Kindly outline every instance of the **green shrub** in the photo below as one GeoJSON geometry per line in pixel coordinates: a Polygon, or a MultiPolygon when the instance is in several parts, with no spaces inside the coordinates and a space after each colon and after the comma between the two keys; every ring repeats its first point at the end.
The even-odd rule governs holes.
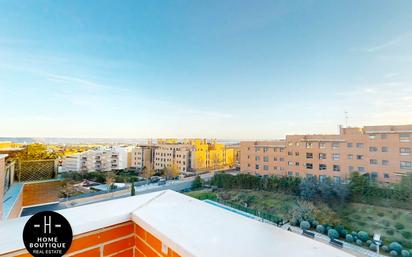
{"type": "Polygon", "coordinates": [[[399,222],[395,224],[395,228],[399,230],[401,230],[405,228],[405,227],[401,222],[400,224],[399,222]]]}
{"type": "Polygon", "coordinates": [[[380,212],[377,214],[379,217],[383,217],[384,215],[384,213],[380,212]]]}
{"type": "Polygon", "coordinates": [[[319,224],[320,223],[316,220],[313,220],[315,221],[312,221],[312,225],[315,229],[319,224]]]}
{"type": "Polygon", "coordinates": [[[356,231],[352,231],[351,233],[353,237],[357,236],[357,232],[356,231]]]}
{"type": "Polygon", "coordinates": [[[397,252],[392,250],[391,252],[390,250],[390,256],[398,256],[398,253],[397,252]]]}
{"type": "Polygon", "coordinates": [[[408,231],[404,231],[400,233],[403,235],[402,236],[406,239],[408,239],[412,238],[412,232],[408,231]]]}
{"type": "Polygon", "coordinates": [[[325,233],[325,229],[323,225],[317,225],[316,227],[316,231],[323,234],[325,233]]]}
{"type": "Polygon", "coordinates": [[[388,252],[389,249],[388,246],[384,245],[383,244],[382,249],[384,252],[388,252]]]}
{"type": "Polygon", "coordinates": [[[367,240],[366,243],[368,245],[370,245],[372,242],[372,240],[367,240]]]}
{"type": "Polygon", "coordinates": [[[353,243],[354,242],[353,237],[351,234],[347,234],[345,238],[346,241],[350,243],[353,243]]]}
{"type": "Polygon", "coordinates": [[[303,221],[300,223],[300,228],[303,230],[307,230],[311,228],[309,227],[311,227],[309,222],[307,221],[303,221]]]}
{"type": "Polygon", "coordinates": [[[357,235],[359,239],[363,241],[364,242],[366,242],[369,238],[368,233],[364,231],[359,231],[357,235]]]}
{"type": "Polygon", "coordinates": [[[409,257],[410,255],[409,251],[405,250],[402,250],[401,253],[402,256],[405,257],[409,257]]]}
{"type": "Polygon", "coordinates": [[[394,235],[394,230],[392,229],[387,229],[386,232],[388,235],[394,235]]]}
{"type": "Polygon", "coordinates": [[[329,228],[328,233],[329,238],[334,239],[340,238],[339,237],[339,233],[334,229],[330,229],[329,228]]]}
{"type": "Polygon", "coordinates": [[[356,242],[357,245],[362,246],[363,245],[363,241],[359,239],[357,239],[356,242]]]}
{"type": "Polygon", "coordinates": [[[377,246],[373,243],[370,243],[369,245],[369,249],[373,251],[376,251],[377,250],[377,246]]]}
{"type": "Polygon", "coordinates": [[[348,233],[349,232],[345,229],[341,229],[343,230],[339,231],[340,237],[345,238],[348,233]]]}
{"type": "Polygon", "coordinates": [[[401,253],[401,252],[403,249],[402,245],[400,243],[396,242],[392,242],[389,246],[389,250],[392,251],[396,251],[397,253],[401,253]]]}

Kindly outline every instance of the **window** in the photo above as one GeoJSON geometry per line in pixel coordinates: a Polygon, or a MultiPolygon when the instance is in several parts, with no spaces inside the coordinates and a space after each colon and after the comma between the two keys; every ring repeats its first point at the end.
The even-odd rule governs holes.
{"type": "Polygon", "coordinates": [[[411,148],[400,148],[400,154],[403,155],[410,155],[411,153],[411,148]]]}
{"type": "Polygon", "coordinates": [[[319,170],[326,170],[327,169],[327,165],[325,164],[319,164],[319,170]]]}
{"type": "Polygon", "coordinates": [[[384,166],[388,166],[389,165],[389,161],[387,160],[382,160],[382,165],[384,166]]]}
{"type": "Polygon", "coordinates": [[[327,178],[327,176],[325,175],[320,175],[319,178],[320,182],[322,182],[326,180],[327,178]]]}
{"type": "Polygon", "coordinates": [[[299,152],[295,152],[295,156],[299,156],[299,152]]]}
{"type": "Polygon", "coordinates": [[[281,152],[284,152],[285,149],[283,148],[279,148],[280,153],[281,152]]]}
{"type": "Polygon", "coordinates": [[[412,167],[412,162],[408,161],[401,161],[400,164],[400,168],[403,169],[411,169],[412,167]]]}
{"type": "Polygon", "coordinates": [[[332,148],[335,149],[339,148],[339,143],[332,143],[332,148]]]}
{"type": "Polygon", "coordinates": [[[248,147],[247,150],[250,151],[250,147],[248,147]]]}
{"type": "Polygon", "coordinates": [[[352,160],[353,158],[353,154],[348,154],[348,160],[352,160]]]}
{"type": "Polygon", "coordinates": [[[288,142],[288,146],[293,146],[293,142],[288,142]]]}
{"type": "Polygon", "coordinates": [[[263,168],[265,171],[268,171],[269,169],[268,165],[264,165],[263,168]]]}
{"type": "Polygon", "coordinates": [[[293,154],[293,153],[289,151],[288,154],[288,156],[292,156],[293,154]]]}
{"type": "Polygon", "coordinates": [[[268,156],[264,156],[264,162],[268,162],[269,161],[269,157],[268,156]]]}
{"type": "Polygon", "coordinates": [[[264,147],[263,150],[265,152],[269,151],[268,150],[268,147],[264,147]]]}
{"type": "Polygon", "coordinates": [[[364,146],[364,144],[362,143],[356,143],[356,147],[359,148],[363,148],[364,146]]]}
{"type": "Polygon", "coordinates": [[[387,134],[381,134],[381,139],[387,139],[387,134]]]}
{"type": "Polygon", "coordinates": [[[373,165],[377,165],[378,164],[378,160],[374,159],[370,159],[370,164],[373,165]]]}
{"type": "Polygon", "coordinates": [[[301,144],[298,142],[297,141],[295,145],[298,146],[301,144]]]}
{"type": "Polygon", "coordinates": [[[306,144],[306,148],[312,148],[312,143],[308,142],[306,144]]]}
{"type": "Polygon", "coordinates": [[[374,140],[376,137],[376,135],[372,134],[370,136],[369,134],[369,139],[374,140]]]}
{"type": "Polygon", "coordinates": [[[306,158],[309,159],[313,159],[313,153],[306,153],[306,158]]]}
{"type": "Polygon", "coordinates": [[[322,142],[320,144],[319,142],[319,147],[322,148],[326,148],[327,144],[326,146],[326,143],[322,142]]]}
{"type": "Polygon", "coordinates": [[[285,160],[283,159],[285,158],[281,157],[280,156],[279,161],[283,162],[285,160]]]}
{"type": "Polygon", "coordinates": [[[410,134],[401,134],[399,135],[400,139],[400,142],[409,142],[410,140],[410,134]]]}
{"type": "Polygon", "coordinates": [[[340,171],[341,169],[340,170],[340,165],[333,165],[333,171],[340,171]]]}
{"type": "Polygon", "coordinates": [[[299,166],[299,162],[295,162],[295,166],[299,166]]]}
{"type": "Polygon", "coordinates": [[[378,150],[378,148],[376,147],[369,147],[369,151],[372,152],[377,152],[378,150]]]}
{"type": "Polygon", "coordinates": [[[259,165],[257,165],[259,164],[255,165],[255,169],[258,170],[259,170],[259,165]]]}
{"type": "Polygon", "coordinates": [[[246,166],[250,167],[252,165],[249,164],[246,166]]]}
{"type": "Polygon", "coordinates": [[[365,172],[365,168],[361,166],[359,166],[358,169],[359,172],[365,172]]]}
{"type": "Polygon", "coordinates": [[[279,159],[276,157],[274,157],[274,161],[277,161],[279,159]]]}
{"type": "Polygon", "coordinates": [[[305,168],[309,169],[313,169],[313,164],[311,163],[306,163],[305,166],[305,168]]]}
{"type": "Polygon", "coordinates": [[[259,147],[255,147],[255,152],[258,152],[259,151],[259,147]]]}
{"type": "Polygon", "coordinates": [[[364,156],[362,155],[357,155],[356,158],[358,160],[363,160],[364,158],[364,156]]]}
{"type": "Polygon", "coordinates": [[[354,167],[353,166],[349,166],[348,168],[349,172],[353,172],[354,171],[354,167]]]}
{"type": "Polygon", "coordinates": [[[293,166],[293,162],[292,161],[288,161],[288,166],[293,166]]]}
{"type": "Polygon", "coordinates": [[[335,154],[332,155],[332,159],[335,161],[341,160],[340,159],[340,154],[333,153],[335,154]]]}
{"type": "Polygon", "coordinates": [[[388,152],[388,147],[384,146],[381,148],[382,153],[383,152],[388,152]]]}
{"type": "Polygon", "coordinates": [[[378,177],[378,173],[376,172],[371,172],[370,176],[371,180],[375,181],[378,177]]]}
{"type": "Polygon", "coordinates": [[[319,153],[319,159],[321,160],[325,160],[327,156],[326,153],[319,153]]]}
{"type": "Polygon", "coordinates": [[[388,173],[384,173],[384,177],[385,179],[389,179],[389,177],[390,177],[388,173]]]}
{"type": "Polygon", "coordinates": [[[289,177],[293,176],[293,172],[292,171],[288,171],[288,175],[289,177]]]}
{"type": "Polygon", "coordinates": [[[257,155],[255,158],[256,161],[259,161],[260,159],[259,155],[258,157],[257,155]]]}
{"type": "Polygon", "coordinates": [[[275,169],[273,170],[278,170],[278,167],[276,166],[272,167],[275,169]]]}
{"type": "Polygon", "coordinates": [[[299,177],[299,172],[295,172],[295,176],[298,177],[299,177]]]}
{"type": "Polygon", "coordinates": [[[353,143],[347,143],[347,147],[350,148],[354,147],[353,146],[353,143]]]}
{"type": "Polygon", "coordinates": [[[250,159],[250,155],[247,155],[247,159],[250,159]]]}

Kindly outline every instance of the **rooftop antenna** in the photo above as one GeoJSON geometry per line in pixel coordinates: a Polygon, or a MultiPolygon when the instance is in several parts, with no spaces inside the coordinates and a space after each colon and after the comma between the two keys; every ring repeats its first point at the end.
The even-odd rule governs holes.
{"type": "Polygon", "coordinates": [[[348,125],[349,119],[348,113],[345,109],[344,113],[345,117],[345,126],[347,129],[348,125]]]}

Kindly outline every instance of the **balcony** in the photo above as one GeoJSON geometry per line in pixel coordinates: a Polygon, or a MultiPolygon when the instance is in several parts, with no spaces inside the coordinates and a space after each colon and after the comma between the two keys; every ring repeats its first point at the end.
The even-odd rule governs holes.
{"type": "MultiPolygon", "coordinates": [[[[348,257],[352,255],[328,245],[302,236],[275,226],[255,220],[205,202],[194,199],[176,192],[167,190],[163,191],[86,205],[58,211],[71,223],[74,236],[71,247],[65,256],[81,257],[102,257],[167,256],[171,257],[188,256],[217,257],[223,256],[227,257],[248,256],[260,257],[273,256],[290,256],[326,257],[333,256],[348,257]]],[[[29,256],[25,250],[21,235],[28,217],[23,217],[5,222],[0,224],[0,256],[29,256]]]]}

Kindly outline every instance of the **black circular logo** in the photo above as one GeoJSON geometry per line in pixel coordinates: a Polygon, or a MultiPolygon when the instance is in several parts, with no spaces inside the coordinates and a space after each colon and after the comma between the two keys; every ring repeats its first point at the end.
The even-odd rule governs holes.
{"type": "Polygon", "coordinates": [[[69,223],[61,214],[51,211],[43,211],[45,212],[40,212],[32,216],[25,225],[23,232],[23,239],[25,246],[29,253],[36,257],[60,257],[64,255],[71,246],[73,236],[72,229],[69,223]]]}

